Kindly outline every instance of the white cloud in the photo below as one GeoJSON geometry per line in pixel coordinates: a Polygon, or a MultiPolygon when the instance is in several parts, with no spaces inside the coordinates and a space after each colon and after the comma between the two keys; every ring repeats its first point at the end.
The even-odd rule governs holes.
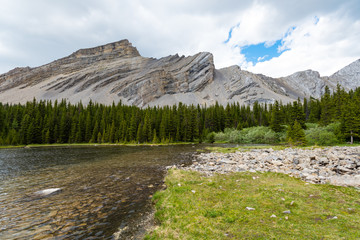
{"type": "Polygon", "coordinates": [[[312,69],[318,71],[323,75],[330,75],[350,63],[360,58],[360,47],[358,43],[360,40],[360,20],[354,21],[351,18],[343,16],[340,11],[335,13],[326,15],[319,17],[319,22],[316,24],[313,19],[309,19],[300,25],[289,35],[284,40],[284,45],[288,50],[278,57],[264,62],[260,62],[252,67],[248,68],[248,70],[272,76],[282,76],[289,75],[297,71],[312,69]]]}
{"type": "Polygon", "coordinates": [[[216,67],[220,68],[236,64],[246,69],[274,76],[282,75],[309,68],[320,71],[322,75],[337,69],[360,57],[359,47],[356,42],[360,42],[359,29],[359,0],[340,1],[336,0],[319,0],[315,2],[311,0],[296,1],[282,0],[249,0],[245,1],[227,0],[222,1],[210,0],[186,0],[178,1],[156,0],[81,0],[73,1],[67,0],[59,1],[37,0],[29,1],[23,0],[1,1],[2,12],[0,19],[0,73],[18,66],[37,66],[67,55],[80,48],[91,47],[127,38],[136,46],[141,54],[148,57],[161,57],[176,53],[187,55],[193,55],[200,51],[213,52],[216,67]],[[246,61],[240,50],[241,46],[263,42],[270,45],[282,37],[292,26],[297,26],[293,33],[285,37],[283,47],[289,49],[279,57],[254,65],[246,61]],[[232,26],[234,26],[232,37],[226,45],[224,43],[232,26]],[[320,21],[314,26],[315,15],[320,21]]]}

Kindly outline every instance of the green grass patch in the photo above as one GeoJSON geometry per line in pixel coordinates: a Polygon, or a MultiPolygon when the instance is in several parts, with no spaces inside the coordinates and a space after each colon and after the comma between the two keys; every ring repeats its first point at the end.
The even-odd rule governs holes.
{"type": "Polygon", "coordinates": [[[145,239],[360,239],[360,192],[354,188],[348,188],[329,185],[319,185],[307,184],[300,180],[284,174],[272,173],[236,173],[225,175],[217,175],[210,177],[206,177],[197,172],[178,170],[170,170],[166,180],[167,189],[156,193],[153,198],[156,205],[156,212],[155,216],[159,224],[145,239]],[[254,208],[256,210],[247,210],[246,207],[254,208]],[[290,214],[283,213],[290,210],[290,214]]]}

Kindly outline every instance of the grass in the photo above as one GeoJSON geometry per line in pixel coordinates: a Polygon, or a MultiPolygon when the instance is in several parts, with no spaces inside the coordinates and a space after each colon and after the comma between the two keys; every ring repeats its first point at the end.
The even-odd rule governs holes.
{"type": "Polygon", "coordinates": [[[225,175],[217,175],[210,177],[206,177],[196,172],[179,170],[175,169],[170,171],[166,179],[167,189],[156,193],[153,198],[157,210],[155,216],[160,225],[147,235],[145,239],[277,239],[360,239],[360,192],[354,188],[339,187],[330,185],[319,185],[307,184],[300,180],[284,174],[272,173],[236,173],[225,175]],[[246,207],[256,208],[252,211],[247,210],[246,207]],[[290,214],[282,213],[287,210],[291,210],[290,214]],[[272,218],[273,214],[277,216],[272,218]]]}

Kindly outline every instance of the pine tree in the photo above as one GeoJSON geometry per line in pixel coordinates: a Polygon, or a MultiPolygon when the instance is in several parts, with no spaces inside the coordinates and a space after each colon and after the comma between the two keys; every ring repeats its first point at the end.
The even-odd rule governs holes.
{"type": "Polygon", "coordinates": [[[93,131],[92,120],[91,116],[91,112],[89,110],[87,113],[85,124],[85,142],[89,142],[91,140],[93,131]]]}
{"type": "Polygon", "coordinates": [[[154,129],[153,132],[153,136],[152,143],[158,143],[158,137],[157,139],[156,129],[154,129]]]}
{"type": "Polygon", "coordinates": [[[160,126],[160,136],[159,136],[162,142],[167,138],[168,134],[167,128],[168,122],[168,116],[165,112],[164,114],[163,112],[161,121],[160,126]]]}
{"type": "Polygon", "coordinates": [[[33,122],[31,122],[27,130],[26,137],[27,135],[26,144],[30,144],[34,143],[34,126],[33,122]]]}
{"type": "Polygon", "coordinates": [[[297,100],[299,101],[294,101],[292,105],[291,107],[290,105],[290,116],[289,121],[288,121],[290,125],[294,125],[295,121],[297,121],[301,126],[304,130],[306,127],[305,122],[306,118],[305,114],[301,105],[300,99],[297,100]]]}
{"type": "Polygon", "coordinates": [[[232,124],[232,119],[233,119],[231,115],[231,109],[229,104],[228,103],[225,109],[225,128],[229,128],[233,127],[232,124]]]}
{"type": "Polygon", "coordinates": [[[98,133],[100,133],[99,129],[99,125],[97,120],[96,120],[93,131],[92,132],[92,136],[90,140],[91,143],[96,142],[98,142],[98,133]]]}
{"type": "Polygon", "coordinates": [[[291,125],[288,125],[286,133],[286,141],[291,144],[293,144],[293,139],[292,141],[293,133],[293,129],[291,125]]]}
{"type": "Polygon", "coordinates": [[[77,121],[75,117],[73,117],[73,120],[72,120],[70,133],[68,141],[70,143],[74,143],[76,140],[77,123],[77,121]]]}
{"type": "Polygon", "coordinates": [[[115,131],[116,133],[115,126],[115,122],[113,121],[110,128],[109,138],[109,142],[112,143],[114,143],[115,139],[115,131]]]}
{"type": "Polygon", "coordinates": [[[311,97],[310,100],[309,112],[309,116],[308,118],[309,122],[314,123],[315,123],[319,122],[321,113],[321,108],[319,100],[315,99],[311,97]]]}
{"type": "Polygon", "coordinates": [[[67,116],[67,113],[64,112],[61,117],[59,131],[59,142],[61,143],[65,143],[69,138],[69,126],[70,128],[69,120],[67,116]]]}
{"type": "Polygon", "coordinates": [[[45,143],[50,144],[51,142],[50,136],[50,132],[49,128],[46,132],[45,137],[45,143]]]}
{"type": "Polygon", "coordinates": [[[348,101],[346,105],[343,113],[341,117],[341,129],[346,138],[350,138],[350,142],[352,145],[354,141],[354,137],[358,137],[359,136],[360,126],[360,113],[359,109],[356,105],[356,103],[352,101],[348,101]]]}
{"type": "Polygon", "coordinates": [[[294,126],[289,125],[287,133],[287,138],[288,142],[292,144],[293,143],[296,145],[306,145],[307,142],[305,137],[305,133],[299,122],[296,119],[293,125],[294,126]]]}
{"type": "Polygon", "coordinates": [[[102,134],[99,132],[98,132],[96,140],[97,143],[101,144],[102,142],[102,134]]]}
{"type": "Polygon", "coordinates": [[[273,104],[271,114],[270,127],[271,129],[276,132],[280,132],[282,131],[281,120],[281,115],[278,101],[275,101],[274,106],[273,104]]]}
{"type": "Polygon", "coordinates": [[[143,134],[143,124],[140,124],[137,131],[137,138],[136,138],[138,143],[142,143],[143,141],[143,137],[144,139],[143,134]]]}
{"type": "Polygon", "coordinates": [[[101,142],[99,143],[106,143],[107,141],[106,136],[106,132],[104,128],[102,135],[101,136],[101,142]]]}
{"type": "Polygon", "coordinates": [[[325,89],[325,94],[321,97],[321,101],[320,103],[321,107],[321,111],[320,120],[321,125],[325,126],[331,123],[332,117],[331,100],[331,96],[330,91],[328,86],[326,86],[325,89]]]}

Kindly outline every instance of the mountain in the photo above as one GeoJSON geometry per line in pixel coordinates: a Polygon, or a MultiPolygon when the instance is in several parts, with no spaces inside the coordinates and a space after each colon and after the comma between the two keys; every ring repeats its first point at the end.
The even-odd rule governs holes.
{"type": "Polygon", "coordinates": [[[326,85],[333,91],[338,82],[347,90],[360,86],[360,59],[328,77],[320,77],[320,73],[310,70],[298,72],[286,77],[274,78],[241,70],[239,66],[232,66],[220,69],[215,69],[212,53],[202,52],[189,57],[173,55],[158,59],[142,57],[137,50],[127,39],[116,42],[93,48],[79,50],[69,56],[36,68],[16,68],[0,76],[0,102],[17,103],[24,103],[35,98],[45,100],[66,99],[74,104],[80,101],[86,104],[91,100],[97,102],[106,104],[117,103],[120,99],[124,104],[135,105],[140,107],[160,105],[171,105],[180,102],[191,104],[211,105],[217,101],[221,104],[236,102],[243,104],[251,104],[257,101],[263,103],[273,103],[276,99],[286,103],[297,99],[311,96],[317,98],[323,94],[326,85]]]}

